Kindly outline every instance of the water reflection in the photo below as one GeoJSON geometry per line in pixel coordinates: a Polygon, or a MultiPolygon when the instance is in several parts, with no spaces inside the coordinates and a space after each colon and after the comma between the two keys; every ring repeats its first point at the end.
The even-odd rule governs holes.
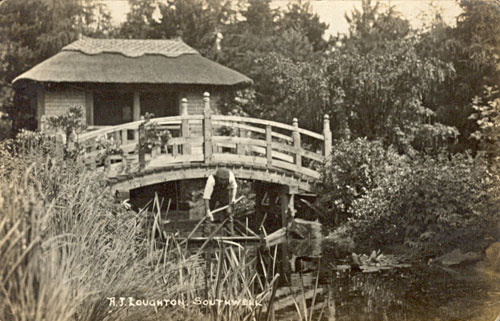
{"type": "Polygon", "coordinates": [[[497,278],[493,283],[491,278],[478,277],[476,267],[460,267],[454,273],[420,263],[414,263],[408,268],[398,268],[370,273],[364,273],[356,269],[337,268],[347,265],[349,256],[326,246],[318,239],[304,241],[288,240],[278,245],[279,267],[282,278],[280,285],[282,289],[275,305],[276,320],[298,319],[297,307],[303,310],[297,302],[304,301],[310,311],[302,311],[302,315],[311,313],[311,309],[314,304],[313,319],[352,321],[406,320],[410,321],[431,320],[440,321],[463,320],[495,320],[500,312],[500,283],[497,278]]]}

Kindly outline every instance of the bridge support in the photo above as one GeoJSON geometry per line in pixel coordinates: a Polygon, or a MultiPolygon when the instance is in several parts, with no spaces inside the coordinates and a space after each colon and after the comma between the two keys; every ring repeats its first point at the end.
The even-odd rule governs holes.
{"type": "Polygon", "coordinates": [[[273,183],[257,182],[254,183],[254,188],[256,195],[256,204],[254,221],[252,225],[256,229],[261,225],[266,226],[266,231],[268,234],[282,227],[287,227],[295,215],[295,209],[294,205],[295,197],[299,190],[297,186],[290,186],[273,183]]]}
{"type": "Polygon", "coordinates": [[[295,208],[294,206],[295,196],[298,192],[298,186],[282,186],[280,193],[280,213],[281,217],[282,227],[287,227],[291,221],[295,216],[295,208]]]}

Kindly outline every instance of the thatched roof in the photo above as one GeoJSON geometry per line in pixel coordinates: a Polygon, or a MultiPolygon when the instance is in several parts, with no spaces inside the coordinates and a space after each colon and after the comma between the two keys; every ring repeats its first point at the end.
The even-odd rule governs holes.
{"type": "Polygon", "coordinates": [[[198,52],[180,40],[135,40],[113,39],[97,39],[85,38],[76,41],[63,48],[60,52],[17,77],[13,81],[14,85],[21,80],[31,80],[39,82],[51,82],[62,83],[66,82],[85,83],[115,83],[172,84],[227,85],[251,84],[253,80],[240,73],[201,56],[198,52]]]}

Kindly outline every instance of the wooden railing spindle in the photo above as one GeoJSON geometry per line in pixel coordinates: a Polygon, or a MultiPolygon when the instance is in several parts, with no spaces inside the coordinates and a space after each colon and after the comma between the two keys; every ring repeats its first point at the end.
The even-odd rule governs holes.
{"type": "MultiPolygon", "coordinates": [[[[237,146],[237,154],[240,155],[245,155],[246,153],[246,145],[243,143],[238,143],[237,146]]],[[[239,128],[238,130],[238,134],[240,138],[244,138],[248,135],[246,135],[246,130],[239,128]]]]}
{"type": "Polygon", "coordinates": [[[267,163],[267,167],[271,167],[272,165],[272,129],[271,125],[266,125],[266,151],[267,163]]]}
{"type": "Polygon", "coordinates": [[[122,156],[121,163],[122,161],[121,173],[127,173],[128,171],[128,167],[127,158],[125,154],[123,154],[122,156]]]}
{"type": "Polygon", "coordinates": [[[178,146],[177,144],[173,144],[172,147],[172,156],[178,156],[178,146]]]}

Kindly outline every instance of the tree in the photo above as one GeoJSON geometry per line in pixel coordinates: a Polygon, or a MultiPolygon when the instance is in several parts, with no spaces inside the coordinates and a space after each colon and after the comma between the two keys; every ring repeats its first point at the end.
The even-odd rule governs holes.
{"type": "Polygon", "coordinates": [[[218,49],[216,45],[217,41],[223,26],[231,21],[235,13],[232,8],[229,0],[170,0],[165,2],[161,2],[157,0],[129,0],[131,10],[127,15],[127,19],[121,26],[118,33],[121,37],[129,38],[144,39],[148,38],[153,39],[171,39],[179,37],[190,46],[198,50],[201,54],[210,58],[214,58],[218,49]],[[153,16],[157,13],[158,17],[153,16]]]}
{"type": "Polygon", "coordinates": [[[345,17],[349,25],[349,35],[343,40],[343,45],[348,48],[355,48],[362,54],[370,52],[379,49],[383,50],[384,43],[388,41],[396,41],[404,38],[410,34],[411,30],[409,21],[405,19],[391,6],[385,10],[381,10],[378,0],[373,6],[371,0],[362,0],[362,10],[354,9],[350,16],[345,13],[345,17]]]}
{"type": "Polygon", "coordinates": [[[200,51],[200,53],[208,57],[213,58],[217,51],[216,42],[224,25],[230,22],[233,18],[234,11],[232,10],[230,1],[226,0],[175,0],[169,1],[165,4],[161,3],[159,7],[161,18],[157,28],[156,28],[160,38],[173,38],[180,35],[187,44],[200,51]]]}
{"type": "Polygon", "coordinates": [[[271,9],[270,4],[272,0],[249,0],[246,10],[240,11],[240,12],[244,19],[243,25],[245,26],[247,30],[260,35],[269,35],[275,32],[276,20],[279,15],[279,11],[271,9]]]}
{"type": "Polygon", "coordinates": [[[456,130],[451,127],[444,126],[435,120],[435,114],[422,100],[436,85],[444,81],[452,71],[449,65],[435,59],[423,59],[417,56],[415,38],[384,42],[383,51],[381,46],[376,50],[366,54],[350,49],[340,49],[332,54],[333,59],[329,67],[330,75],[329,85],[332,91],[337,92],[341,87],[344,94],[344,102],[343,106],[349,127],[354,137],[366,137],[370,139],[381,139],[388,145],[393,144],[399,147],[401,151],[410,152],[412,148],[422,149],[431,147],[438,148],[445,144],[456,135],[456,130]]]}
{"type": "Polygon", "coordinates": [[[325,83],[321,56],[327,48],[327,42],[322,38],[327,25],[319,21],[319,17],[311,12],[310,5],[299,1],[290,4],[285,12],[271,8],[269,0],[252,0],[240,9],[242,19],[225,27],[220,60],[225,64],[246,74],[255,81],[255,93],[252,103],[245,105],[244,111],[252,116],[291,122],[293,118],[298,117],[301,121],[301,126],[313,129],[321,128],[322,120],[322,113],[312,115],[311,109],[317,111],[326,110],[324,93],[325,83]]]}
{"type": "Polygon", "coordinates": [[[419,37],[410,29],[408,20],[402,19],[392,6],[383,12],[378,3],[372,5],[370,0],[363,0],[362,11],[354,10],[348,20],[350,24],[350,33],[330,55],[331,61],[329,68],[330,78],[329,82],[330,90],[335,93],[342,89],[344,96],[344,103],[338,116],[340,124],[346,122],[353,137],[366,137],[371,140],[379,139],[388,145],[393,144],[398,147],[400,152],[413,153],[414,148],[421,150],[428,148],[436,149],[452,141],[458,132],[452,127],[441,124],[436,117],[436,112],[422,99],[430,94],[435,87],[442,83],[453,74],[452,66],[433,57],[423,57],[418,54],[419,37]]]}
{"type": "Polygon", "coordinates": [[[78,38],[79,34],[90,36],[104,36],[110,31],[109,14],[103,6],[89,0],[82,1],[78,0],[21,0],[17,1],[7,0],[0,5],[0,56],[2,60],[0,67],[0,96],[1,110],[8,114],[13,123],[14,134],[20,128],[35,128],[36,124],[34,113],[27,98],[18,93],[14,94],[11,83],[14,78],[31,67],[58,52],[62,47],[78,38]]]}
{"type": "Polygon", "coordinates": [[[323,125],[323,117],[325,113],[331,113],[333,109],[339,106],[342,99],[341,95],[333,97],[328,90],[328,80],[327,71],[328,61],[319,58],[315,61],[296,61],[282,54],[274,52],[257,60],[256,84],[256,89],[260,96],[256,102],[258,107],[253,112],[258,117],[276,120],[282,122],[292,123],[292,118],[298,118],[301,127],[320,132],[323,125]]]}
{"type": "Polygon", "coordinates": [[[275,21],[279,14],[277,10],[271,9],[270,4],[270,0],[251,0],[244,6],[240,3],[239,15],[243,18],[225,26],[223,32],[224,38],[222,41],[222,51],[219,58],[222,63],[241,72],[253,77],[252,70],[257,69],[255,63],[256,59],[272,51],[273,45],[276,39],[276,25],[275,21]]]}
{"type": "Polygon", "coordinates": [[[126,20],[120,27],[117,33],[120,37],[127,38],[146,39],[154,36],[154,28],[157,21],[153,17],[153,15],[158,6],[157,0],[129,0],[130,11],[127,13],[126,20]]]}
{"type": "Polygon", "coordinates": [[[420,56],[437,58],[452,65],[455,71],[455,77],[449,78],[425,97],[425,101],[436,111],[438,120],[442,123],[456,127],[460,133],[458,143],[453,150],[460,151],[468,149],[476,150],[480,147],[477,140],[470,139],[472,133],[478,131],[478,124],[467,118],[474,112],[471,103],[474,98],[483,96],[485,87],[494,87],[500,79],[500,57],[498,53],[500,49],[500,5],[492,1],[479,0],[477,1],[461,1],[462,13],[457,19],[456,27],[447,26],[439,19],[435,19],[429,30],[421,36],[419,52],[420,56]]]}
{"type": "Polygon", "coordinates": [[[301,33],[306,37],[313,48],[314,52],[323,52],[328,48],[329,44],[324,38],[324,34],[328,27],[326,23],[320,21],[318,15],[312,13],[310,2],[304,2],[301,0],[295,0],[288,5],[286,10],[278,22],[279,28],[281,32],[285,32],[288,30],[292,29],[301,33]]]}

